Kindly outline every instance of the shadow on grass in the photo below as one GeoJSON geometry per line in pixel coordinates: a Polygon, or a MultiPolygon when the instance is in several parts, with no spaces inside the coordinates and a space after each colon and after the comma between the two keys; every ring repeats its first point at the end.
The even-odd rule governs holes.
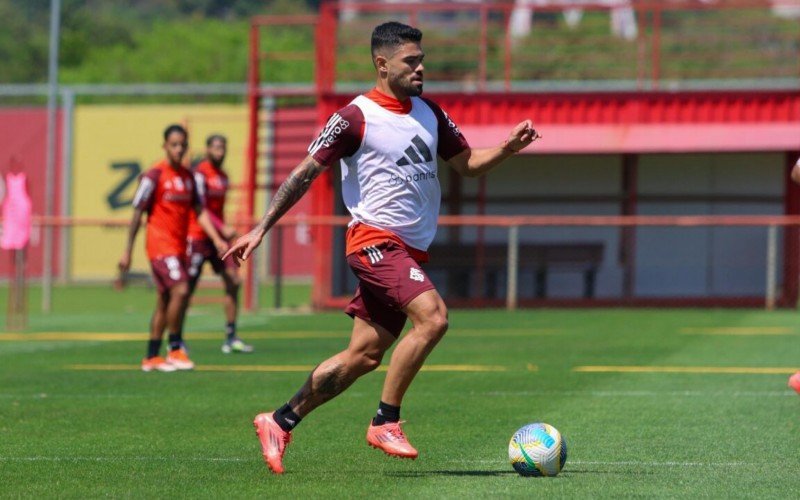
{"type": "Polygon", "coordinates": [[[653,475],[656,473],[652,471],[634,470],[619,470],[597,469],[594,470],[590,469],[571,469],[562,472],[559,476],[560,477],[566,476],[567,477],[573,474],[603,475],[606,476],[615,475],[626,476],[634,474],[635,475],[653,475]]]}
{"type": "MultiPolygon", "coordinates": [[[[440,476],[471,477],[489,477],[512,476],[518,475],[516,471],[510,470],[434,470],[430,471],[396,471],[384,473],[389,477],[407,478],[414,478],[440,476]]],[[[602,470],[580,469],[570,469],[567,471],[562,472],[559,476],[551,478],[540,478],[546,480],[551,480],[561,478],[567,478],[571,475],[602,475],[606,476],[613,475],[630,475],[632,471],[616,471],[602,470]]],[[[635,475],[647,475],[654,473],[651,471],[644,471],[636,470],[635,475]]]]}
{"type": "Polygon", "coordinates": [[[399,471],[386,473],[386,475],[394,477],[403,477],[412,478],[436,476],[450,476],[473,477],[498,476],[511,475],[518,474],[514,471],[502,470],[504,471],[495,471],[459,470],[434,470],[432,471],[399,471]]]}

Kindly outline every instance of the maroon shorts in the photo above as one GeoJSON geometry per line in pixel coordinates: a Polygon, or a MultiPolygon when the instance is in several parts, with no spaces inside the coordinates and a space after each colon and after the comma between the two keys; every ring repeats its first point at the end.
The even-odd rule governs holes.
{"type": "Polygon", "coordinates": [[[159,293],[164,294],[175,285],[183,282],[187,282],[188,278],[186,261],[185,256],[163,256],[150,261],[153,275],[156,286],[159,293]]]}
{"type": "Polygon", "coordinates": [[[237,267],[231,258],[224,261],[220,258],[214,245],[209,239],[195,240],[188,240],[187,252],[188,266],[187,272],[191,280],[198,277],[202,271],[203,264],[207,261],[211,264],[213,271],[218,275],[223,273],[227,269],[234,269],[237,267]]]}
{"type": "Polygon", "coordinates": [[[386,329],[396,337],[402,332],[407,316],[401,309],[422,293],[435,288],[422,268],[409,254],[406,249],[396,243],[389,241],[376,246],[366,247],[347,256],[347,261],[359,281],[354,297],[344,310],[348,315],[376,323],[386,329]]]}

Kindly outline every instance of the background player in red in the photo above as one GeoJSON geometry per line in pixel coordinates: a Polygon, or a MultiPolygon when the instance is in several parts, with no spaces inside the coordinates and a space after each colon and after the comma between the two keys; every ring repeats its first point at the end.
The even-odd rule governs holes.
{"type": "Polygon", "coordinates": [[[360,281],[354,297],[345,311],[355,320],[348,348],[319,364],[296,394],[278,411],[258,414],[254,422],[266,463],[275,474],[284,472],[282,459],[293,428],[308,414],[349,387],[356,379],[380,366],[384,354],[398,338],[408,317],[413,325],[393,350],[378,409],[367,431],[367,443],[395,457],[417,458],[417,450],[410,445],[400,425],[400,406],[407,389],[427,357],[448,329],[447,307],[419,263],[427,261],[427,249],[435,235],[441,198],[437,156],[448,162],[457,173],[471,178],[483,175],[539,137],[528,119],[513,127],[506,141],[492,148],[471,149],[453,121],[433,102],[422,97],[423,80],[422,32],[407,25],[391,22],[376,27],[372,35],[372,58],[377,73],[376,88],[334,113],[317,140],[309,148],[309,154],[294,170],[278,190],[264,216],[252,231],[238,239],[227,253],[237,259],[249,257],[266,233],[304,194],[324,169],[340,164],[343,200],[353,218],[346,235],[347,262],[360,281]]]}
{"type": "Polygon", "coordinates": [[[127,244],[118,265],[121,272],[125,274],[130,269],[132,249],[141,223],[141,217],[145,210],[148,214],[146,233],[146,249],[157,288],[157,302],[151,321],[147,354],[142,363],[142,371],[171,371],[192,369],[195,365],[189,358],[183,344],[182,333],[183,323],[189,295],[188,277],[186,270],[186,255],[189,212],[197,211],[199,223],[209,235],[220,253],[225,251],[227,245],[217,231],[200,203],[191,172],[181,164],[188,148],[188,135],[185,129],[179,125],[170,125],[164,132],[164,149],[167,157],[155,165],[142,176],[133,201],[134,214],[130,224],[127,244]],[[169,351],[166,359],[159,355],[165,326],[169,333],[169,351]]]}
{"type": "MultiPolygon", "coordinates": [[[[233,352],[249,353],[253,351],[253,347],[243,342],[236,334],[236,322],[238,310],[238,297],[240,282],[237,266],[229,259],[223,261],[218,254],[215,245],[198,221],[197,215],[192,210],[190,214],[190,221],[188,233],[188,268],[190,296],[194,293],[205,262],[209,262],[214,272],[222,278],[225,287],[224,312],[226,317],[225,340],[222,346],[222,352],[227,354],[233,352]]],[[[224,238],[229,241],[235,237],[235,228],[224,224],[224,207],[229,183],[228,176],[222,168],[227,149],[227,141],[224,136],[216,134],[208,137],[206,141],[206,157],[192,169],[199,199],[206,210],[212,222],[224,238]]]]}

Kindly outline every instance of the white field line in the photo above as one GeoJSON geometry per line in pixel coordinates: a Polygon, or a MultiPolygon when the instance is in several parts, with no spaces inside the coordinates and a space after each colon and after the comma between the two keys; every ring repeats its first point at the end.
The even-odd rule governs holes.
{"type": "MultiPolygon", "coordinates": [[[[569,472],[570,466],[598,466],[621,467],[727,467],[772,467],[775,463],[765,462],[746,462],[742,461],[720,462],[662,461],[639,461],[635,460],[623,461],[596,461],[574,460],[567,459],[566,465],[564,471],[569,472]]],[[[505,459],[483,459],[481,460],[447,460],[446,463],[457,463],[467,465],[476,464],[474,465],[506,464],[505,459]]]]}
{"type": "MultiPolygon", "coordinates": [[[[717,391],[575,391],[543,391],[484,391],[478,392],[472,391],[466,394],[472,397],[480,396],[487,397],[538,397],[569,396],[599,398],[654,398],[673,397],[702,398],[717,397],[728,398],[799,397],[793,390],[775,391],[737,391],[733,392],[717,391]]],[[[0,393],[0,399],[31,399],[35,400],[62,399],[147,399],[154,397],[149,394],[124,394],[114,393],[92,394],[69,394],[47,393],[25,394],[0,393]]],[[[357,391],[347,391],[351,397],[364,397],[373,395],[357,391]]]]}
{"type": "MultiPolygon", "coordinates": [[[[795,372],[797,368],[789,367],[697,367],[675,366],[578,366],[572,368],[572,372],[585,373],[668,373],[691,374],[711,374],[760,375],[791,374],[795,372]]],[[[309,365],[200,365],[194,370],[206,372],[303,372],[312,370],[315,366],[309,365]]],[[[429,364],[422,366],[421,371],[428,372],[497,372],[516,371],[514,367],[508,367],[500,365],[475,365],[445,364],[439,365],[429,364]]],[[[140,366],[132,364],[72,364],[63,366],[65,370],[84,371],[139,371],[140,366]]],[[[539,370],[537,365],[527,364],[525,370],[531,372],[535,372],[539,370]]],[[[388,366],[384,365],[376,370],[380,372],[388,370],[388,366]]]]}
{"type": "Polygon", "coordinates": [[[791,390],[775,391],[736,391],[732,392],[722,391],[547,391],[504,391],[470,392],[469,395],[498,396],[574,396],[597,397],[713,397],[798,397],[797,393],[791,390]]]}
{"type": "MultiPolygon", "coordinates": [[[[300,372],[308,372],[314,369],[314,365],[201,365],[196,367],[194,371],[209,372],[275,372],[279,373],[300,372]]],[[[445,364],[439,365],[438,364],[423,365],[420,371],[425,372],[503,372],[508,371],[508,367],[496,365],[467,365],[445,364]]],[[[96,365],[84,364],[77,364],[73,365],[66,365],[63,369],[81,371],[139,371],[141,366],[129,364],[100,364],[96,365]]],[[[384,372],[388,370],[388,366],[378,367],[377,371],[384,372]]]]}
{"type": "Polygon", "coordinates": [[[732,336],[771,336],[794,335],[798,335],[797,331],[793,328],[785,327],[759,327],[688,327],[679,329],[679,333],[686,335],[709,335],[732,336]]]}
{"type": "Polygon", "coordinates": [[[0,393],[0,399],[36,399],[40,400],[53,399],[131,399],[153,399],[153,394],[124,394],[114,393],[92,394],[59,394],[47,393],[25,394],[0,393]]]}
{"type": "Polygon", "coordinates": [[[49,352],[90,347],[94,346],[101,345],[101,342],[95,341],[85,341],[79,347],[75,342],[69,341],[50,341],[44,342],[16,343],[12,345],[4,344],[0,344],[0,356],[11,356],[29,354],[41,352],[49,352]]]}
{"type": "Polygon", "coordinates": [[[696,374],[735,374],[739,375],[744,374],[775,374],[790,375],[797,371],[797,367],[731,367],[709,366],[633,366],[625,365],[623,366],[577,366],[572,368],[572,372],[587,373],[673,373],[696,374]]]}
{"type": "MultiPolygon", "coordinates": [[[[0,332],[0,341],[11,342],[59,341],[68,342],[136,342],[145,341],[148,334],[144,332],[44,332],[14,333],[0,332]]],[[[677,330],[680,335],[751,336],[771,336],[800,335],[795,329],[786,327],[725,327],[707,328],[688,327],[677,330]]],[[[449,339],[468,338],[517,337],[525,338],[546,335],[558,335],[568,333],[562,329],[532,327],[524,329],[474,329],[470,328],[454,329],[447,335],[449,339]]],[[[251,332],[246,335],[247,339],[256,340],[304,339],[312,340],[349,338],[351,333],[347,330],[325,332],[313,330],[309,331],[281,331],[251,332]]],[[[194,332],[187,336],[193,341],[221,341],[223,337],[219,332],[194,332]]]]}
{"type": "Polygon", "coordinates": [[[40,456],[16,457],[0,456],[0,461],[15,462],[77,462],[81,461],[94,462],[174,462],[241,462],[250,461],[252,458],[230,457],[181,457],[159,456],[120,456],[116,457],[112,456],[40,456]]]}
{"type": "Polygon", "coordinates": [[[770,463],[748,462],[686,462],[670,461],[658,462],[636,461],[575,461],[571,464],[578,465],[590,465],[613,466],[631,466],[660,467],[736,467],[759,466],[770,466],[770,463]]]}
{"type": "MultiPolygon", "coordinates": [[[[702,462],[660,461],[638,461],[634,460],[626,461],[591,461],[573,460],[567,459],[564,471],[568,473],[571,466],[597,466],[620,467],[707,467],[711,468],[734,467],[773,467],[774,463],[764,462],[745,462],[741,461],[723,462],[702,462]]],[[[462,463],[466,465],[476,464],[484,465],[505,463],[505,460],[490,460],[466,460],[465,461],[455,460],[447,461],[450,463],[462,463]]]]}
{"type": "MultiPolygon", "coordinates": [[[[56,341],[69,342],[145,342],[149,333],[143,332],[42,332],[20,333],[6,333],[0,332],[0,341],[11,342],[52,342],[56,341]]],[[[350,331],[345,330],[329,332],[315,331],[284,331],[250,332],[243,336],[248,340],[309,339],[313,340],[350,338],[350,331]]],[[[562,330],[542,328],[534,329],[517,329],[483,330],[469,329],[455,330],[449,334],[447,338],[519,337],[534,337],[540,335],[551,335],[563,333],[562,330]]],[[[214,341],[221,342],[224,338],[221,333],[207,332],[195,332],[187,334],[187,339],[191,341],[214,341]]]]}
{"type": "MultiPolygon", "coordinates": [[[[118,462],[122,463],[131,462],[193,462],[232,463],[261,461],[261,457],[257,453],[251,456],[243,457],[187,457],[165,456],[0,456],[0,462],[118,462]]],[[[571,466],[641,467],[695,467],[718,468],[741,467],[757,467],[774,466],[774,463],[737,461],[729,462],[653,461],[592,461],[568,460],[564,471],[568,473],[571,466]]],[[[447,460],[446,463],[456,463],[460,465],[505,465],[505,460],[501,459],[467,460],[460,459],[458,460],[447,460]]]]}

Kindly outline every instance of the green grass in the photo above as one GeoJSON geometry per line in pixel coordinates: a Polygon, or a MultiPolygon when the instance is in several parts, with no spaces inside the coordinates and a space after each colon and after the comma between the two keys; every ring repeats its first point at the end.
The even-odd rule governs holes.
{"type": "MultiPolygon", "coordinates": [[[[155,301],[154,288],[150,286],[131,286],[121,293],[109,285],[78,285],[54,287],[52,294],[52,314],[40,314],[42,301],[41,287],[34,285],[29,286],[26,299],[29,312],[28,331],[94,331],[119,332],[142,331],[147,327],[146,319],[151,314],[155,301]]],[[[281,296],[281,306],[289,311],[308,308],[310,301],[311,285],[295,284],[283,284],[281,296]]],[[[203,304],[190,310],[189,328],[197,321],[204,325],[204,317],[209,316],[209,323],[204,328],[212,328],[224,323],[220,304],[203,304]]],[[[269,286],[261,286],[258,303],[261,309],[272,309],[275,304],[275,290],[269,286]]],[[[0,332],[6,325],[8,287],[0,287],[0,332]]],[[[221,298],[223,291],[218,288],[206,288],[202,284],[197,293],[198,298],[221,298]]],[[[260,324],[262,318],[243,316],[241,321],[246,328],[252,320],[254,325],[260,324]]],[[[209,280],[212,285],[216,282],[209,280]]]]}
{"type": "MultiPolygon", "coordinates": [[[[421,372],[402,406],[405,429],[422,454],[416,462],[389,459],[364,444],[365,427],[377,405],[384,373],[368,374],[341,396],[307,417],[297,430],[285,460],[288,473],[278,478],[266,472],[250,422],[256,413],[281,405],[306,378],[303,372],[196,372],[171,374],[67,369],[68,365],[137,364],[145,348],[144,335],[153,297],[143,288],[114,294],[106,289],[81,287],[57,291],[54,314],[32,314],[28,341],[9,340],[9,333],[0,333],[0,477],[3,497],[292,497],[400,498],[513,497],[714,497],[791,498],[800,490],[800,425],[797,420],[800,398],[785,387],[787,376],[800,357],[800,328],[795,311],[617,310],[451,311],[451,330],[429,359],[428,365],[498,365],[505,372],[421,372]],[[570,445],[566,469],[556,478],[523,479],[513,472],[506,459],[508,439],[519,426],[540,420],[558,427],[570,445]],[[785,372],[773,374],[582,373],[572,369],[588,365],[785,368],[785,372]],[[34,339],[37,332],[142,332],[142,340],[105,342],[34,339]],[[686,334],[684,328],[752,327],[748,335],[686,334]]],[[[249,356],[223,356],[219,351],[220,312],[216,304],[193,308],[186,331],[197,365],[312,365],[346,346],[350,320],[341,313],[307,315],[262,313],[241,318],[241,335],[252,338],[258,352],[249,356]],[[305,332],[303,338],[287,339],[280,332],[305,332]]]]}

